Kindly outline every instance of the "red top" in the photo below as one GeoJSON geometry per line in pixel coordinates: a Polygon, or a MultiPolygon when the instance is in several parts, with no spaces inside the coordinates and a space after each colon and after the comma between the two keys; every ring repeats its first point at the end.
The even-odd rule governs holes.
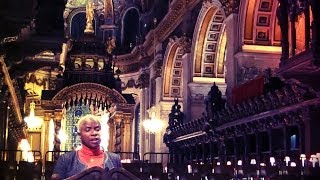
{"type": "Polygon", "coordinates": [[[104,168],[104,159],[105,161],[104,155],[104,151],[100,149],[94,150],[91,149],[82,144],[82,148],[78,151],[78,155],[80,160],[83,164],[87,166],[87,168],[90,168],[94,166],[98,166],[104,168]]]}

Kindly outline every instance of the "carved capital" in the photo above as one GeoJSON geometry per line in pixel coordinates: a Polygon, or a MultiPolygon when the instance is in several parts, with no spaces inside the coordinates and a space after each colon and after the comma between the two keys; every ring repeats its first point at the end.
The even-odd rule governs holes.
{"type": "Polygon", "coordinates": [[[146,71],[143,71],[140,75],[137,81],[137,86],[140,88],[144,88],[149,87],[150,83],[150,73],[146,71]]]}
{"type": "Polygon", "coordinates": [[[233,13],[238,13],[239,11],[240,0],[220,0],[221,3],[226,15],[226,17],[233,13]]]}

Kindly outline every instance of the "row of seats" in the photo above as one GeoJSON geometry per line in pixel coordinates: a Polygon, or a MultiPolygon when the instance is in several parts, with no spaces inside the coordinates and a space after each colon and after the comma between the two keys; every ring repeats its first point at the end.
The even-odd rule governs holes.
{"type": "MultiPolygon", "coordinates": [[[[289,168],[285,171],[278,168],[269,166],[265,168],[263,174],[261,169],[257,172],[257,166],[244,166],[240,168],[233,166],[222,165],[218,166],[214,166],[211,164],[195,164],[191,165],[185,164],[169,164],[165,167],[163,167],[162,163],[150,163],[135,162],[131,163],[123,163],[123,168],[142,180],[147,179],[159,179],[163,180],[170,179],[220,179],[242,178],[253,177],[257,177],[261,176],[278,179],[284,178],[297,179],[301,179],[301,174],[303,174],[304,179],[320,179],[320,168],[308,169],[302,173],[301,169],[297,168],[289,168]]],[[[8,161],[0,161],[0,179],[8,180],[15,179],[25,179],[40,180],[42,176],[46,179],[50,180],[55,164],[53,161],[46,161],[42,171],[42,162],[8,161]]]]}
{"type": "Polygon", "coordinates": [[[123,163],[123,167],[130,172],[141,179],[164,179],[162,180],[171,179],[189,179],[193,180],[200,179],[241,179],[251,177],[253,178],[262,177],[270,179],[292,179],[290,180],[299,179],[320,179],[320,167],[306,169],[302,170],[298,168],[289,167],[281,169],[281,168],[275,166],[271,166],[261,167],[254,165],[247,165],[240,167],[224,165],[219,165],[214,166],[211,164],[195,164],[191,165],[185,164],[168,164],[164,169],[161,163],[123,163]]]}
{"type": "Polygon", "coordinates": [[[9,180],[13,179],[22,180],[28,179],[37,180],[39,179],[40,180],[42,175],[42,163],[40,162],[34,162],[18,161],[20,162],[14,161],[0,161],[0,179],[3,180],[9,180]]]}

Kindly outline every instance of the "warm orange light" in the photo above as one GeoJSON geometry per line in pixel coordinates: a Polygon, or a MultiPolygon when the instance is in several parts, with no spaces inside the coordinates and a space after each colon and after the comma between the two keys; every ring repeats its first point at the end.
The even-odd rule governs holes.
{"type": "Polygon", "coordinates": [[[38,117],[35,116],[35,111],[34,113],[35,108],[35,104],[36,103],[32,102],[30,104],[30,112],[29,116],[25,117],[24,121],[27,123],[29,129],[37,129],[41,128],[43,121],[43,120],[38,117]]]}
{"type": "Polygon", "coordinates": [[[151,117],[151,119],[147,119],[143,121],[143,126],[145,130],[149,133],[153,134],[160,133],[162,130],[164,126],[163,122],[161,120],[156,118],[155,116],[155,112],[152,112],[151,117]]]}
{"type": "Polygon", "coordinates": [[[27,139],[22,139],[19,143],[19,150],[22,150],[22,154],[21,158],[23,159],[20,159],[21,161],[34,162],[34,157],[32,151],[31,153],[31,148],[29,143],[27,139]]]}
{"type": "Polygon", "coordinates": [[[247,52],[264,53],[269,53],[280,54],[281,52],[281,47],[275,46],[270,46],[254,45],[243,45],[242,48],[243,52],[247,52]]]}
{"type": "Polygon", "coordinates": [[[101,116],[101,141],[100,146],[106,151],[108,151],[108,147],[109,137],[110,136],[109,131],[110,133],[108,122],[110,115],[110,113],[104,112],[103,113],[101,116]]]}

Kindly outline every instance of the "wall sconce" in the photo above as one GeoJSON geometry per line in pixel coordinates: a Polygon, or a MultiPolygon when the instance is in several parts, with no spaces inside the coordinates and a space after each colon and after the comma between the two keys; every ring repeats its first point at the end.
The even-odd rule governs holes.
{"type": "Polygon", "coordinates": [[[149,133],[153,134],[160,133],[162,130],[164,126],[163,122],[159,119],[158,120],[155,116],[155,112],[153,112],[155,111],[151,112],[151,119],[147,119],[143,121],[143,126],[145,130],[149,133]]]}
{"type": "Polygon", "coordinates": [[[30,104],[30,112],[29,116],[25,117],[24,120],[26,122],[29,129],[40,129],[42,125],[43,121],[43,120],[35,116],[35,103],[32,101],[30,104]]]}

